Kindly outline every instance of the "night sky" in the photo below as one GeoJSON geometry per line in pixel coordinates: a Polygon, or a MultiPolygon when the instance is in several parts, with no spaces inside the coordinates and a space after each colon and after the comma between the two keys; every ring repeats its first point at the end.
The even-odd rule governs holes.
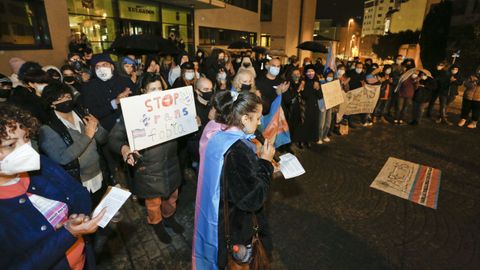
{"type": "Polygon", "coordinates": [[[354,18],[357,22],[361,22],[363,15],[363,8],[364,0],[317,0],[317,4],[316,19],[333,19],[336,24],[342,25],[346,25],[349,19],[350,18],[354,18]]]}

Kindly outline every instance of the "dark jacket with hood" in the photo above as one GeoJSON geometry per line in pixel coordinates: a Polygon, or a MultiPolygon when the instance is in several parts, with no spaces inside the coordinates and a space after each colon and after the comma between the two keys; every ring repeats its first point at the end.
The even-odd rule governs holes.
{"type": "Polygon", "coordinates": [[[20,85],[12,89],[12,94],[7,100],[7,102],[27,111],[31,113],[35,117],[42,123],[48,122],[49,118],[48,112],[48,107],[44,100],[37,96],[34,91],[27,88],[24,86],[20,85]]]}

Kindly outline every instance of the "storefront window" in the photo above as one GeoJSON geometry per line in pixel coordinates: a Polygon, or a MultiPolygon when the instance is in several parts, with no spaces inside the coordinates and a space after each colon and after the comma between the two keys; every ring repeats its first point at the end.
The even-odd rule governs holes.
{"type": "Polygon", "coordinates": [[[203,27],[199,27],[199,45],[228,45],[239,40],[243,40],[251,45],[255,45],[257,40],[257,34],[253,32],[248,32],[233,30],[215,28],[203,27]]]}
{"type": "Polygon", "coordinates": [[[43,1],[25,0],[21,1],[17,0],[0,0],[0,49],[4,50],[15,49],[44,49],[51,48],[51,42],[47,20],[43,1]]]}
{"type": "MultiPolygon", "coordinates": [[[[188,10],[177,9],[166,7],[162,7],[162,29],[163,37],[173,39],[180,43],[182,40],[185,45],[185,50],[192,52],[194,51],[193,30],[193,24],[192,13],[188,10]]],[[[182,45],[179,46],[182,47],[182,45]]]]}
{"type": "Polygon", "coordinates": [[[96,1],[88,0],[67,0],[67,5],[69,14],[78,14],[94,16],[109,17],[114,17],[113,8],[113,1],[109,0],[94,0],[96,1]]]}

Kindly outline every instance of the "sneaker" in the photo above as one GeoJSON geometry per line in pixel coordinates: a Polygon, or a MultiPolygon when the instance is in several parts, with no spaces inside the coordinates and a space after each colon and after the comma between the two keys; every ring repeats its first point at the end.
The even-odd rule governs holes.
{"type": "Polygon", "coordinates": [[[394,124],[399,124],[399,120],[394,120],[394,124]]]}
{"type": "Polygon", "coordinates": [[[327,143],[331,141],[332,140],[328,137],[327,137],[323,139],[324,140],[322,141],[327,143]]]}
{"type": "Polygon", "coordinates": [[[367,126],[373,126],[374,123],[372,122],[367,122],[367,126]]]}
{"type": "Polygon", "coordinates": [[[165,226],[171,228],[174,232],[178,234],[182,234],[184,231],[184,229],[182,225],[178,223],[174,217],[172,216],[173,217],[166,218],[165,217],[163,222],[165,226]]]}
{"type": "Polygon", "coordinates": [[[457,125],[460,127],[463,127],[466,123],[467,120],[465,119],[461,119],[458,123],[457,125]]]}
{"type": "Polygon", "coordinates": [[[440,124],[442,121],[441,117],[440,119],[439,117],[436,121],[435,119],[435,123],[440,124]]]}
{"type": "Polygon", "coordinates": [[[153,228],[156,234],[160,241],[166,244],[167,244],[171,243],[172,239],[171,237],[165,229],[163,222],[163,221],[157,224],[150,224],[153,228]]]}
{"type": "Polygon", "coordinates": [[[477,126],[477,121],[472,121],[467,127],[467,128],[472,129],[476,128],[477,126]]]}
{"type": "Polygon", "coordinates": [[[315,143],[319,145],[323,144],[323,141],[320,139],[315,143]]]}
{"type": "Polygon", "coordinates": [[[366,127],[370,125],[368,124],[370,123],[366,122],[361,124],[363,125],[361,126],[366,127]]]}
{"type": "Polygon", "coordinates": [[[402,120],[398,120],[398,124],[403,125],[404,123],[404,121],[402,120]]]}

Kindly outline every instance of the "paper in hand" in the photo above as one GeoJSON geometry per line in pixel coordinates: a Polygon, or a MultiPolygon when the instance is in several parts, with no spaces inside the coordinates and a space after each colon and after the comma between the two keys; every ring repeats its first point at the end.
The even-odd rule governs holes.
{"type": "Polygon", "coordinates": [[[285,179],[288,179],[296,177],[301,175],[305,173],[305,171],[303,167],[299,161],[293,154],[289,153],[288,153],[281,156],[280,155],[280,160],[279,162],[280,166],[280,170],[282,173],[285,179]]]}
{"type": "Polygon", "coordinates": [[[92,215],[94,217],[100,213],[103,208],[106,208],[106,212],[105,214],[98,224],[99,227],[105,228],[105,227],[119,210],[129,197],[132,194],[128,191],[120,188],[114,187],[109,187],[105,195],[99,204],[95,209],[92,215]]]}

